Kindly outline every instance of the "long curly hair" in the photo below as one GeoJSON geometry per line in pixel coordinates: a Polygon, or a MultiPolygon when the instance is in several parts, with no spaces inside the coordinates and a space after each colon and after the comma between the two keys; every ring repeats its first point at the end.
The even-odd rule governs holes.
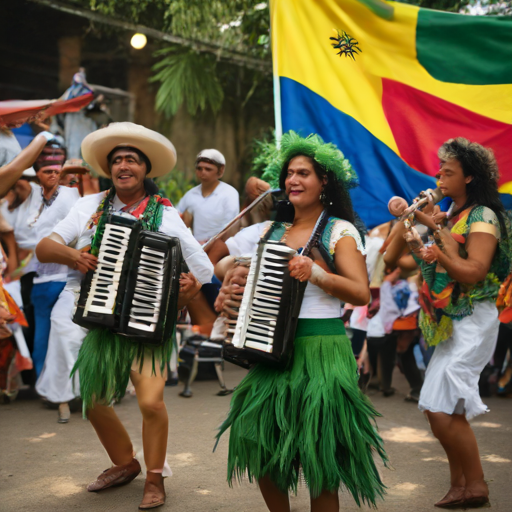
{"type": "MultiPolygon", "coordinates": [[[[350,222],[356,226],[364,242],[366,231],[366,227],[354,210],[352,203],[351,198],[342,181],[337,178],[333,171],[328,171],[314,159],[306,155],[295,155],[282,165],[282,168],[279,177],[279,186],[284,192],[289,163],[292,159],[298,156],[303,156],[309,160],[312,165],[316,175],[322,182],[326,177],[327,181],[324,187],[323,192],[325,198],[323,203],[328,212],[329,216],[336,217],[350,222]]],[[[294,213],[293,206],[290,214],[294,213]]],[[[293,216],[288,221],[293,221],[293,216]]]]}
{"type": "Polygon", "coordinates": [[[506,212],[499,195],[498,188],[499,171],[495,156],[492,150],[462,137],[458,137],[447,141],[439,148],[438,155],[441,164],[451,159],[456,159],[460,164],[465,177],[473,178],[466,186],[467,201],[460,210],[461,211],[471,206],[479,205],[489,207],[496,215],[500,224],[502,236],[507,238],[506,220],[505,222],[506,212]]]}

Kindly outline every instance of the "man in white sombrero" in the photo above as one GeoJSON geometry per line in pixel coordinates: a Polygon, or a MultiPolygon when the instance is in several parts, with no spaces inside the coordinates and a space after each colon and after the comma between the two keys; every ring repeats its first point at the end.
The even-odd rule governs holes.
{"type": "Polygon", "coordinates": [[[57,225],[50,237],[43,239],[37,247],[39,261],[63,263],[70,267],[67,284],[56,306],[57,314],[52,315],[52,331],[50,335],[48,358],[63,361],[59,369],[51,372],[41,384],[41,390],[52,403],[68,401],[75,396],[70,371],[78,370],[82,400],[88,417],[114,465],[87,487],[90,492],[128,483],[138,475],[141,469],[128,434],[110,405],[124,394],[129,377],[134,385],[143,420],[143,444],[147,475],[141,509],[156,508],[165,502],[163,477],[169,475],[166,460],[168,418],[163,398],[167,366],[172,350],[171,342],[156,348],[148,346],[135,348],[131,341],[103,329],[85,330],[72,322],[73,307],[83,274],[96,267],[95,251],[101,242],[101,229],[95,237],[97,223],[112,210],[130,213],[142,222],[143,228],[179,238],[183,255],[191,274],[182,274],[180,281],[180,307],[196,293],[201,285],[210,282],[213,272],[212,264],[168,201],[150,192],[145,179],[161,176],[171,171],[176,164],[176,151],[170,141],[160,134],[141,126],[128,122],[112,124],[87,136],[82,143],[82,154],[86,162],[99,174],[112,179],[113,187],[108,191],[84,197],[78,201],[66,218],[57,225]]]}

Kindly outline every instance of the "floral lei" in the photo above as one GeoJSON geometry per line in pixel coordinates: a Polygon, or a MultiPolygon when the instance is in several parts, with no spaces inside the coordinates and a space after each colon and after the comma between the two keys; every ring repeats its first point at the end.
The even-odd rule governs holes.
{"type": "MultiPolygon", "coordinates": [[[[172,203],[167,199],[155,194],[155,195],[146,196],[135,209],[129,213],[140,221],[144,230],[153,232],[158,231],[162,221],[163,210],[164,206],[172,206],[172,203]]],[[[98,207],[87,223],[87,229],[91,229],[95,226],[97,226],[96,232],[92,239],[90,252],[94,255],[98,254],[105,227],[106,220],[111,211],[111,205],[115,196],[115,188],[110,188],[105,194],[98,207]]]]}

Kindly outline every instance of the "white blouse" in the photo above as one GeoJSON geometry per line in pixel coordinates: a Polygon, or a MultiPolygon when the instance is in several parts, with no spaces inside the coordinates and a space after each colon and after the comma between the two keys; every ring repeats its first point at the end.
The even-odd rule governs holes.
{"type": "MultiPolygon", "coordinates": [[[[299,318],[307,318],[311,319],[326,318],[339,318],[341,315],[341,301],[338,299],[327,294],[320,288],[308,282],[305,291],[299,315],[299,318]]],[[[255,254],[259,240],[266,227],[271,223],[266,222],[243,229],[236,235],[225,242],[231,254],[237,256],[255,254]]],[[[333,255],[337,244],[339,240],[347,236],[354,238],[358,250],[364,255],[365,253],[363,244],[359,233],[353,224],[345,220],[337,219],[332,229],[328,248],[331,255],[333,255]]]]}

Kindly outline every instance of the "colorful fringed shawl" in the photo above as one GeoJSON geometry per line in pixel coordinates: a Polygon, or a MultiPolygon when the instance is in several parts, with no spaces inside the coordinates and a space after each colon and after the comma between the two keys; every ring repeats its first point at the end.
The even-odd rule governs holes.
{"type": "MultiPolygon", "coordinates": [[[[172,351],[172,339],[161,346],[147,345],[139,341],[135,341],[104,328],[96,328],[90,330],[86,336],[80,349],[77,361],[72,371],[71,376],[78,370],[80,381],[80,391],[85,411],[96,403],[107,405],[120,398],[124,395],[129,379],[130,372],[133,361],[138,361],[142,370],[145,357],[152,356],[153,373],[156,373],[156,364],[160,364],[160,372],[164,372],[172,351]]],[[[164,206],[172,206],[168,200],[157,195],[145,197],[134,209],[127,211],[141,222],[143,230],[157,232],[162,222],[164,206]]],[[[106,220],[111,211],[111,206],[115,196],[115,189],[110,189],[89,221],[88,227],[98,226],[92,240],[90,252],[94,255],[98,254],[104,232],[106,220]]]]}
{"type": "MultiPolygon", "coordinates": [[[[436,345],[450,337],[453,329],[453,320],[459,320],[472,314],[475,303],[488,300],[496,301],[501,283],[510,271],[511,260],[510,245],[510,240],[506,233],[502,233],[498,238],[498,246],[488,274],[484,280],[474,285],[464,285],[455,281],[444,271],[440,271],[437,267],[437,263],[428,264],[418,259],[424,280],[419,299],[422,307],[419,323],[426,342],[431,345],[436,345]]],[[[482,206],[465,209],[456,219],[451,229],[452,237],[463,247],[471,230],[471,225],[475,223],[484,223],[494,225],[498,234],[500,233],[500,226],[497,218],[491,210],[482,206]]]]}

